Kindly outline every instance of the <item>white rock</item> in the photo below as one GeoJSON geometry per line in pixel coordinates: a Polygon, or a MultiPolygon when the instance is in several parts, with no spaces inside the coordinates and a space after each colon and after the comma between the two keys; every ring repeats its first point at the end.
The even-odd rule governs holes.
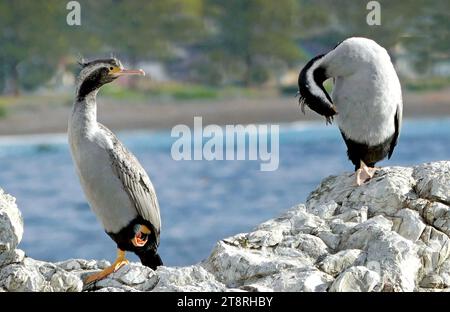
{"type": "Polygon", "coordinates": [[[329,203],[334,202],[341,206],[343,201],[354,189],[354,184],[355,180],[353,174],[345,174],[341,176],[331,176],[324,179],[321,183],[308,197],[306,204],[306,211],[315,211],[316,207],[329,203]]]}
{"type": "Polygon", "coordinates": [[[354,266],[341,273],[331,286],[330,289],[331,292],[369,292],[376,291],[380,290],[381,284],[380,277],[378,273],[370,270],[363,266],[354,266]]]}
{"type": "Polygon", "coordinates": [[[85,289],[84,287],[83,291],[106,292],[142,292],[137,288],[141,285],[130,286],[123,284],[114,280],[112,280],[107,278],[105,279],[95,283],[95,285],[89,285],[88,288],[85,284],[85,289]]]}
{"type": "Polygon", "coordinates": [[[67,271],[82,270],[96,270],[103,269],[111,265],[109,261],[103,260],[95,260],[75,259],[69,259],[67,260],[54,263],[61,268],[67,271]]]}
{"type": "Polygon", "coordinates": [[[147,267],[140,265],[131,264],[123,267],[123,269],[115,273],[120,281],[129,286],[131,286],[144,283],[149,277],[154,275],[154,271],[147,267]]]}
{"type": "Polygon", "coordinates": [[[11,251],[15,249],[20,242],[22,238],[23,232],[23,220],[20,212],[15,202],[15,198],[7,194],[0,188],[0,253],[11,251]]]}
{"type": "Polygon", "coordinates": [[[63,270],[51,263],[36,260],[29,258],[25,258],[21,264],[13,264],[6,266],[0,270],[0,287],[3,287],[9,291],[82,291],[82,282],[79,277],[69,272],[63,270]]]}
{"type": "Polygon", "coordinates": [[[418,212],[408,209],[403,209],[399,211],[394,215],[399,219],[394,220],[396,230],[394,230],[405,238],[415,242],[419,239],[422,233],[426,226],[423,222],[418,212]]]}
{"type": "Polygon", "coordinates": [[[106,288],[110,287],[123,289],[124,291],[141,290],[150,290],[157,284],[158,278],[155,272],[151,269],[147,267],[137,263],[129,263],[110,275],[106,278],[96,282],[95,284],[95,288],[106,288]]]}
{"type": "Polygon", "coordinates": [[[248,247],[253,248],[267,247],[271,247],[275,246],[281,242],[283,238],[283,234],[282,229],[277,229],[275,228],[270,231],[266,230],[258,230],[254,232],[249,233],[246,238],[248,245],[248,247]]]}
{"type": "Polygon", "coordinates": [[[17,263],[21,263],[24,260],[25,256],[25,252],[19,249],[15,249],[15,250],[10,251],[0,254],[0,268],[9,264],[17,263]]]}
{"type": "Polygon", "coordinates": [[[450,240],[448,236],[440,231],[430,226],[426,226],[421,236],[422,241],[426,247],[419,253],[422,257],[422,268],[427,274],[432,272],[439,268],[450,256],[450,240]]]}
{"type": "Polygon", "coordinates": [[[341,249],[357,249],[366,250],[368,244],[371,240],[375,240],[381,235],[386,232],[390,231],[393,225],[392,221],[391,221],[380,215],[379,215],[353,227],[350,232],[345,233],[345,234],[341,240],[341,249]]]}
{"type": "Polygon", "coordinates": [[[438,270],[437,272],[442,279],[443,283],[445,286],[446,287],[450,287],[450,261],[445,261],[442,265],[438,270]]]}
{"type": "Polygon", "coordinates": [[[308,211],[312,211],[312,207],[317,207],[333,200],[341,206],[339,209],[342,214],[348,209],[360,209],[365,206],[369,209],[368,211],[370,216],[382,213],[388,215],[393,215],[397,211],[402,208],[405,201],[410,193],[412,193],[415,182],[412,176],[413,168],[391,167],[393,168],[384,168],[377,172],[374,178],[361,187],[355,187],[355,181],[354,174],[327,178],[321,184],[309,197],[306,206],[308,211]]]}
{"type": "MultiPolygon", "coordinates": [[[[449,175],[450,161],[418,166],[414,168],[382,168],[372,180],[358,187],[354,185],[354,173],[327,178],[309,197],[306,205],[297,205],[279,216],[257,226],[254,231],[235,235],[218,242],[209,257],[202,263],[186,267],[161,267],[154,271],[137,263],[132,263],[86,289],[90,291],[112,292],[117,291],[427,291],[425,292],[450,290],[450,230],[449,175]]],[[[24,252],[15,249],[21,237],[21,218],[12,198],[2,193],[0,197],[0,229],[8,229],[10,235],[0,234],[0,277],[0,291],[78,291],[82,288],[80,278],[111,265],[106,261],[71,259],[53,264],[24,257],[24,252]]]]}
{"type": "Polygon", "coordinates": [[[318,259],[323,257],[328,254],[328,248],[326,244],[318,237],[308,234],[303,234],[301,233],[293,236],[289,236],[279,244],[281,245],[279,246],[288,247],[301,252],[302,254],[310,259],[311,263],[315,263],[318,259]]]}
{"type": "Polygon", "coordinates": [[[329,202],[315,206],[309,206],[307,210],[308,212],[320,217],[324,219],[328,219],[332,218],[335,214],[335,213],[339,206],[334,200],[329,202]]]}
{"type": "Polygon", "coordinates": [[[354,249],[349,249],[347,250],[343,250],[337,253],[328,256],[319,263],[319,269],[333,276],[335,276],[339,274],[343,271],[350,267],[355,266],[363,265],[366,258],[366,254],[362,250],[354,249]]]}
{"type": "Polygon", "coordinates": [[[331,276],[313,268],[307,269],[297,269],[282,271],[279,273],[259,279],[255,282],[247,284],[241,288],[248,290],[264,291],[287,292],[325,292],[334,279],[331,276]]]}
{"type": "Polygon", "coordinates": [[[199,265],[183,267],[178,268],[160,267],[156,270],[159,277],[159,281],[157,285],[152,291],[177,292],[191,292],[208,291],[210,292],[225,291],[226,289],[225,285],[217,281],[214,276],[199,265]]]}
{"type": "Polygon", "coordinates": [[[450,207],[444,204],[437,202],[430,202],[420,211],[423,217],[427,222],[448,235],[450,235],[450,207]]]}
{"type": "Polygon", "coordinates": [[[101,288],[97,290],[95,291],[97,292],[125,292],[125,290],[121,288],[109,287],[103,287],[105,288],[101,288]]]}
{"type": "Polygon", "coordinates": [[[450,162],[446,161],[439,162],[431,163],[428,164],[420,165],[414,168],[414,176],[417,181],[417,189],[420,197],[432,200],[436,200],[442,202],[444,202],[450,205],[450,162]]]}
{"type": "Polygon", "coordinates": [[[83,287],[83,283],[79,277],[69,272],[61,270],[57,270],[51,277],[49,282],[51,287],[52,287],[53,291],[60,292],[80,292],[83,287]]]}
{"type": "Polygon", "coordinates": [[[304,260],[309,265],[313,265],[314,261],[315,262],[314,258],[308,257],[300,250],[295,249],[291,247],[287,247],[279,246],[277,248],[273,250],[273,252],[275,256],[286,257],[291,257],[300,258],[304,260]]]}
{"type": "Polygon", "coordinates": [[[319,237],[329,248],[333,250],[337,249],[338,246],[340,242],[340,236],[331,232],[332,231],[321,231],[317,233],[317,237],[319,237]]]}
{"type": "Polygon", "coordinates": [[[330,226],[332,233],[341,236],[343,236],[351,232],[356,225],[358,225],[358,223],[354,222],[345,222],[340,219],[334,219],[330,222],[330,226]]]}
{"type": "MultiPolygon", "coordinates": [[[[271,219],[259,225],[255,228],[255,232],[257,230],[272,231],[276,231],[281,232],[282,235],[288,235],[290,232],[291,234],[292,226],[291,218],[294,211],[290,209],[290,213],[286,213],[283,217],[280,217],[275,219],[271,219]]],[[[299,210],[294,210],[297,211],[299,210]]]]}
{"type": "Polygon", "coordinates": [[[55,264],[57,265],[63,269],[69,271],[82,269],[82,267],[79,260],[74,259],[70,259],[65,261],[57,263],[55,264]]]}
{"type": "Polygon", "coordinates": [[[367,266],[379,273],[384,284],[384,291],[414,291],[416,282],[421,266],[421,262],[418,253],[418,247],[408,240],[393,231],[387,232],[380,231],[378,236],[373,238],[368,242],[367,253],[367,266]]]}
{"type": "Polygon", "coordinates": [[[274,274],[278,272],[289,268],[304,267],[310,264],[308,259],[302,258],[298,258],[282,257],[276,256],[269,252],[265,252],[257,250],[250,250],[229,245],[223,242],[219,242],[209,257],[204,264],[205,269],[212,273],[217,279],[228,287],[238,287],[243,285],[245,281],[257,277],[261,277],[274,274]]]}
{"type": "Polygon", "coordinates": [[[122,289],[123,291],[127,291],[122,287],[128,285],[125,285],[121,282],[117,280],[110,275],[110,276],[95,282],[95,285],[85,285],[87,291],[88,290],[96,290],[104,288],[109,288],[122,289]]]}
{"type": "Polygon", "coordinates": [[[449,286],[445,284],[445,279],[440,276],[437,274],[431,274],[426,276],[421,280],[420,285],[420,287],[427,288],[445,288],[449,286]]]}
{"type": "Polygon", "coordinates": [[[37,268],[31,267],[27,267],[23,265],[17,264],[12,264],[5,267],[0,270],[0,286],[11,292],[38,291],[50,291],[52,290],[50,286],[48,286],[43,276],[39,272],[37,268]]]}
{"type": "Polygon", "coordinates": [[[348,223],[348,222],[359,223],[364,222],[367,220],[368,214],[368,208],[367,206],[363,206],[357,209],[344,209],[344,212],[341,213],[334,216],[333,217],[334,220],[341,220],[348,223]]]}
{"type": "Polygon", "coordinates": [[[292,234],[302,233],[309,234],[313,234],[319,232],[317,231],[322,231],[329,230],[329,228],[324,220],[319,217],[309,213],[301,211],[296,215],[292,217],[292,231],[291,229],[292,234]]]}

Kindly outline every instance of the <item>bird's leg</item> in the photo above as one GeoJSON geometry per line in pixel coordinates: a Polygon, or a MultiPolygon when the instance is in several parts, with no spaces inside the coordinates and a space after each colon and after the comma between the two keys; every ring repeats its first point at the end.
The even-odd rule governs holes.
{"type": "Polygon", "coordinates": [[[113,264],[110,266],[101,271],[102,272],[95,273],[87,277],[84,282],[87,284],[100,280],[117,271],[123,266],[129,263],[125,256],[126,252],[120,249],[118,249],[117,257],[113,264]]]}
{"type": "Polygon", "coordinates": [[[146,244],[148,240],[148,235],[152,232],[144,225],[139,225],[139,229],[136,233],[134,238],[131,240],[132,244],[136,247],[142,247],[146,244]]]}
{"type": "Polygon", "coordinates": [[[360,163],[360,167],[356,172],[355,174],[356,178],[356,183],[359,187],[360,186],[364,183],[372,178],[377,170],[379,169],[377,168],[372,168],[368,167],[361,159],[360,163]]]}

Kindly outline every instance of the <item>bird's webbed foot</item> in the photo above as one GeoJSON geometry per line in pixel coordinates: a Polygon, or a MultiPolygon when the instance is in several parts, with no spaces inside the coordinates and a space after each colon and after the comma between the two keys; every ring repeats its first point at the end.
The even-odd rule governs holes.
{"type": "Polygon", "coordinates": [[[369,167],[362,161],[360,161],[360,167],[355,173],[356,181],[356,185],[360,186],[366,182],[373,178],[374,175],[379,168],[375,168],[369,167]]]}

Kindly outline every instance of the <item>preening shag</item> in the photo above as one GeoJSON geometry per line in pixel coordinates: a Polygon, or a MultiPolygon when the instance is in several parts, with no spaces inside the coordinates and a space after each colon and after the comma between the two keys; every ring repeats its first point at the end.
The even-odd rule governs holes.
{"type": "Polygon", "coordinates": [[[305,105],[319,114],[324,116],[329,124],[335,118],[348,149],[348,157],[355,166],[356,176],[356,183],[359,185],[372,178],[376,171],[375,164],[387,157],[391,157],[399,137],[402,121],[402,95],[400,82],[387,51],[373,40],[354,37],[345,40],[329,52],[315,57],[306,64],[300,73],[298,81],[300,98],[299,100],[303,110],[305,105]],[[331,97],[324,88],[323,83],[330,78],[335,79],[331,97]]]}
{"type": "Polygon", "coordinates": [[[159,241],[161,224],[159,206],[154,188],[146,172],[135,157],[108,128],[97,122],[97,109],[96,99],[98,91],[103,85],[111,82],[124,75],[144,75],[143,70],[125,70],[119,60],[112,58],[97,60],[81,64],[82,68],[77,80],[76,97],[68,125],[68,138],[73,161],[83,190],[90,205],[108,235],[116,242],[118,250],[117,259],[112,265],[101,272],[89,276],[85,282],[89,283],[103,278],[128,263],[125,257],[125,252],[130,251],[136,253],[143,264],[154,269],[163,264],[157,252],[159,241]]]}

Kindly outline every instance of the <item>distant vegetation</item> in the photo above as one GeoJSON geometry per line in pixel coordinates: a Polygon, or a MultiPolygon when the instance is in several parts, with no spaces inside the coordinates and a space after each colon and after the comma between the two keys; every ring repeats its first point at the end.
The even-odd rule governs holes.
{"type": "Polygon", "coordinates": [[[444,88],[450,86],[450,77],[446,78],[436,77],[431,77],[433,78],[423,79],[406,79],[403,83],[403,87],[408,90],[413,91],[424,91],[439,90],[444,88]]]}
{"type": "MultiPolygon", "coordinates": [[[[100,0],[96,1],[80,0],[82,26],[67,26],[66,21],[66,1],[54,0],[36,1],[14,0],[1,0],[0,6],[0,93],[13,94],[35,90],[52,80],[60,80],[59,74],[68,70],[76,70],[76,57],[80,53],[89,58],[109,55],[111,51],[132,66],[140,62],[150,62],[162,64],[169,76],[169,80],[183,82],[143,90],[144,93],[163,97],[167,95],[175,99],[211,99],[219,96],[223,87],[245,87],[266,86],[268,82],[282,86],[281,91],[289,93],[293,87],[280,82],[279,78],[290,69],[299,70],[299,65],[312,56],[331,48],[344,38],[356,35],[373,38],[388,49],[395,63],[406,60],[417,77],[427,79],[426,88],[438,87],[441,82],[436,76],[434,68],[440,64],[450,66],[449,36],[450,22],[450,1],[405,0],[399,1],[381,0],[381,26],[370,26],[366,24],[367,1],[335,0],[280,0],[276,1],[256,0],[156,0],[149,1],[131,0],[100,0]]],[[[115,97],[140,97],[139,92],[128,93],[118,88],[105,90],[115,97]]],[[[418,90],[425,85],[415,85],[411,82],[408,87],[418,90]]]]}
{"type": "Polygon", "coordinates": [[[6,104],[2,100],[0,97],[0,119],[3,118],[5,118],[7,115],[7,111],[6,104]]]}
{"type": "MultiPolygon", "coordinates": [[[[104,86],[101,91],[101,95],[107,97],[119,100],[146,101],[150,98],[157,101],[189,101],[193,100],[197,101],[238,97],[256,97],[269,94],[271,90],[264,92],[259,91],[258,89],[246,87],[232,87],[234,86],[217,87],[199,84],[189,84],[173,82],[171,83],[165,83],[155,84],[148,88],[140,87],[136,89],[120,86],[116,84],[112,84],[104,86]]],[[[295,90],[290,95],[294,96],[297,91],[295,90]]]]}
{"type": "Polygon", "coordinates": [[[201,85],[195,85],[191,84],[189,85],[174,83],[159,84],[147,90],[137,89],[132,89],[114,85],[105,86],[102,90],[103,95],[117,99],[130,100],[141,100],[148,99],[150,96],[154,99],[158,99],[162,100],[166,99],[175,100],[190,100],[213,99],[219,97],[219,91],[217,88],[201,85]]]}
{"type": "Polygon", "coordinates": [[[172,98],[176,100],[186,100],[209,99],[213,99],[218,97],[218,92],[217,88],[200,85],[190,85],[170,84],[166,84],[159,87],[150,89],[149,92],[150,95],[158,97],[163,97],[167,96],[172,98]]]}

